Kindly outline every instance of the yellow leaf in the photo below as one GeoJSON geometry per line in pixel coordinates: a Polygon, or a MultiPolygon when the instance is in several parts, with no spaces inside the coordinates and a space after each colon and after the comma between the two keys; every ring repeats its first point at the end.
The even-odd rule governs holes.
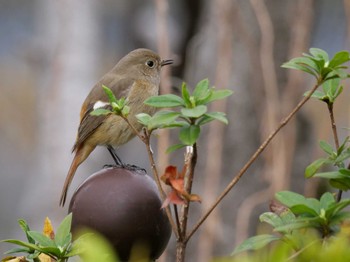
{"type": "Polygon", "coordinates": [[[48,237],[50,237],[50,239],[54,239],[55,233],[54,235],[54,230],[50,220],[47,216],[44,222],[43,233],[43,234],[47,236],[48,237]]]}

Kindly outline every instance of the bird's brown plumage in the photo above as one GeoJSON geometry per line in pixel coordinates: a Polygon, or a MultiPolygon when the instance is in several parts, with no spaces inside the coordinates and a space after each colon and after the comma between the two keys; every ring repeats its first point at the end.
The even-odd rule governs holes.
{"type": "Polygon", "coordinates": [[[157,95],[159,91],[160,75],[160,70],[163,65],[171,64],[170,60],[161,61],[160,57],[152,51],[147,49],[136,49],[128,54],[120,60],[114,68],[101,78],[89,93],[82,106],[80,114],[80,122],[77,137],[73,149],[74,157],[66,178],[63,188],[59,204],[63,206],[66,200],[67,192],[69,186],[79,165],[87,158],[97,145],[114,146],[119,146],[127,142],[135,136],[135,135],[128,125],[121,117],[111,114],[107,115],[93,116],[90,114],[93,110],[96,102],[108,102],[108,98],[102,89],[102,85],[109,87],[118,99],[122,97],[126,97],[130,108],[128,119],[139,131],[142,125],[136,120],[135,115],[142,112],[153,114],[155,109],[144,104],[144,100],[151,96],[157,95]]]}

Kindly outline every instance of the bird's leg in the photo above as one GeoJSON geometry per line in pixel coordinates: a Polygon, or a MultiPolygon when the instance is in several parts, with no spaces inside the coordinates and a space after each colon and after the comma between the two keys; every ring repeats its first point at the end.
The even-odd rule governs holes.
{"type": "MultiPolygon", "coordinates": [[[[145,169],[137,166],[136,165],[132,165],[123,163],[119,157],[116,153],[114,148],[112,146],[108,145],[107,148],[115,162],[117,166],[131,170],[136,170],[141,171],[145,173],[147,173],[145,169]]],[[[106,165],[103,167],[111,167],[111,165],[106,165]]]]}
{"type": "Polygon", "coordinates": [[[112,146],[108,145],[107,148],[115,162],[117,166],[119,166],[124,167],[125,165],[121,160],[117,154],[116,154],[115,150],[112,146]]]}

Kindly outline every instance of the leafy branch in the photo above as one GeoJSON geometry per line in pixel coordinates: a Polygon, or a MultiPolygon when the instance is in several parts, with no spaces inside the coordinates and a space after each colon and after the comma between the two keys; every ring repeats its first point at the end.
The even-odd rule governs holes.
{"type": "Polygon", "coordinates": [[[326,103],[329,112],[335,145],[335,150],[331,145],[324,141],[320,141],[320,147],[327,155],[327,157],[318,159],[309,165],[304,172],[307,178],[315,176],[329,179],[331,185],[336,188],[340,189],[336,200],[330,192],[324,193],[319,200],[312,198],[306,198],[299,194],[287,191],[276,193],[276,199],[282,204],[278,204],[278,208],[273,208],[272,212],[265,213],[260,216],[260,220],[269,224],[273,227],[275,232],[279,233],[279,236],[266,234],[266,235],[255,236],[246,240],[233,251],[232,255],[249,250],[256,250],[261,248],[274,241],[278,240],[286,243],[296,251],[290,259],[300,255],[313,245],[315,245],[320,242],[319,238],[314,238],[307,246],[302,240],[305,236],[305,232],[302,234],[299,229],[311,228],[320,232],[323,239],[327,239],[330,236],[339,233],[341,223],[350,218],[350,212],[342,210],[350,205],[350,199],[341,200],[341,196],[342,190],[348,190],[350,185],[350,170],[345,168],[344,161],[350,158],[349,138],[347,137],[340,145],[333,110],[333,105],[337,97],[343,92],[343,86],[339,85],[341,80],[349,77],[350,75],[344,71],[348,67],[343,64],[350,61],[350,57],[349,52],[343,51],[336,53],[330,61],[328,54],[323,50],[315,48],[310,48],[310,54],[303,54],[303,57],[294,58],[281,67],[300,70],[312,75],[316,78],[316,83],[313,89],[305,93],[303,99],[287,118],[283,121],[280,126],[288,121],[293,114],[310,98],[314,98],[326,103]],[[330,172],[318,172],[324,165],[332,165],[338,169],[330,172]],[[316,90],[321,86],[322,90],[316,90]]]}

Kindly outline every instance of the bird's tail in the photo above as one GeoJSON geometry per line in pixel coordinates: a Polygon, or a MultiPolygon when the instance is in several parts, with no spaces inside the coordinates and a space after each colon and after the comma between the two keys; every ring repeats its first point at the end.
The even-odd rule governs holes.
{"type": "Polygon", "coordinates": [[[89,155],[93,150],[95,146],[82,145],[82,146],[76,149],[76,152],[65,180],[60,199],[60,206],[62,206],[63,207],[66,201],[67,193],[69,187],[72,181],[76,171],[79,166],[89,155]]]}

